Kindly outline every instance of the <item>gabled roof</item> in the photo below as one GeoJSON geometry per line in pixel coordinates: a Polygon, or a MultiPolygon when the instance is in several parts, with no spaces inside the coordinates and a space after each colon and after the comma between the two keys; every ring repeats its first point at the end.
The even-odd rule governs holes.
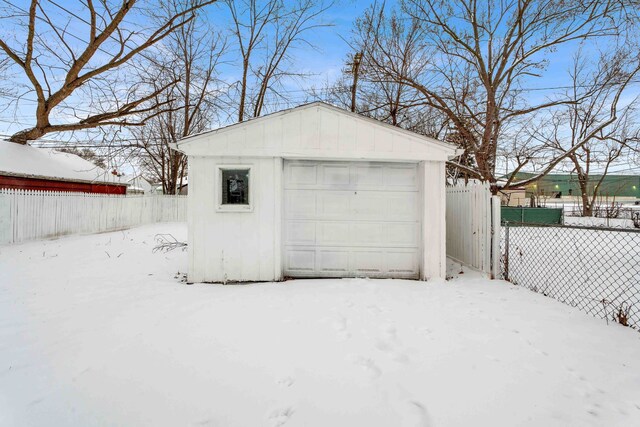
{"type": "Polygon", "coordinates": [[[232,156],[348,159],[406,161],[433,160],[445,161],[457,154],[455,146],[427,137],[321,102],[314,102],[231,125],[187,137],[178,142],[177,148],[187,154],[194,156],[232,156]]]}
{"type": "Polygon", "coordinates": [[[49,148],[40,148],[0,140],[0,175],[53,180],[118,185],[128,185],[118,177],[82,158],[74,154],[57,151],[49,148]]]}

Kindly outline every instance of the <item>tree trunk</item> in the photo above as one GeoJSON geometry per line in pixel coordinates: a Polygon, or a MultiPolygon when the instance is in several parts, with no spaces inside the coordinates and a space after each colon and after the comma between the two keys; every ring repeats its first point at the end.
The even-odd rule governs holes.
{"type": "Polygon", "coordinates": [[[244,120],[245,101],[247,89],[247,76],[249,64],[248,62],[248,58],[245,57],[243,60],[243,71],[241,83],[241,90],[239,107],[238,122],[243,122],[244,120]]]}
{"type": "Polygon", "coordinates": [[[41,138],[45,133],[43,129],[36,127],[32,127],[34,128],[27,129],[16,133],[12,135],[9,139],[10,142],[18,143],[19,144],[26,145],[28,141],[35,140],[41,138]]]}

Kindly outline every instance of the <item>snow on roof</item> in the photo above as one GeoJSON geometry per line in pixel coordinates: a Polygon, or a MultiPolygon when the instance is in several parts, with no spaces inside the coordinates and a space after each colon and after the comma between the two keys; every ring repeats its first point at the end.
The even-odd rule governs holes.
{"type": "Polygon", "coordinates": [[[39,148],[0,140],[0,175],[19,176],[23,177],[69,181],[97,183],[105,183],[119,185],[127,185],[120,178],[84,159],[76,155],[62,152],[47,148],[39,148]]]}

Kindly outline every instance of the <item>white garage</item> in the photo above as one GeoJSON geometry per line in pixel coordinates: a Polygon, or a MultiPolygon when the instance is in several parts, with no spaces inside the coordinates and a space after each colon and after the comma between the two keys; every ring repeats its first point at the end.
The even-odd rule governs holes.
{"type": "Polygon", "coordinates": [[[445,162],[457,152],[452,146],[322,103],[313,103],[183,139],[176,147],[189,156],[189,282],[275,281],[290,277],[374,277],[426,279],[445,276],[445,162]]]}

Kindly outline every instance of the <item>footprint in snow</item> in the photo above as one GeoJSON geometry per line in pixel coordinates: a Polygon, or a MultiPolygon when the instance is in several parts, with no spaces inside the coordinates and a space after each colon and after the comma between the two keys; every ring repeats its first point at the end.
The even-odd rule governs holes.
{"type": "Polygon", "coordinates": [[[376,305],[367,305],[366,307],[373,315],[377,315],[381,314],[383,310],[379,307],[376,305]]]}
{"type": "Polygon", "coordinates": [[[290,387],[294,384],[295,380],[291,377],[284,377],[280,379],[277,382],[278,385],[286,388],[290,387]]]}
{"type": "Polygon", "coordinates": [[[286,407],[284,408],[276,409],[270,412],[268,416],[268,421],[272,427],[277,427],[282,426],[288,422],[292,415],[293,415],[294,411],[292,407],[286,407]]]}
{"type": "Polygon", "coordinates": [[[397,352],[392,354],[391,358],[394,362],[402,364],[406,364],[410,363],[410,360],[407,354],[401,352],[397,352]]]}
{"type": "Polygon", "coordinates": [[[387,389],[387,398],[390,405],[399,417],[399,422],[394,424],[403,427],[432,427],[432,423],[425,405],[421,402],[413,397],[411,393],[404,389],[400,384],[397,384],[387,389]]]}
{"type": "Polygon", "coordinates": [[[392,361],[403,364],[409,363],[409,357],[402,351],[400,341],[398,338],[395,326],[391,324],[387,324],[380,328],[380,333],[381,337],[377,339],[375,346],[377,349],[388,354],[392,361]]]}
{"type": "Polygon", "coordinates": [[[347,327],[347,320],[344,316],[340,315],[339,315],[337,319],[334,320],[333,324],[333,328],[338,332],[338,336],[343,339],[348,339],[352,335],[348,332],[347,327]]]}
{"type": "Polygon", "coordinates": [[[409,400],[402,405],[405,407],[403,419],[402,427],[431,427],[432,425],[427,411],[424,405],[417,401],[413,400],[409,400]]]}
{"type": "Polygon", "coordinates": [[[372,379],[376,379],[382,375],[382,370],[378,366],[372,359],[363,357],[357,357],[354,361],[355,364],[363,368],[372,379]]]}

